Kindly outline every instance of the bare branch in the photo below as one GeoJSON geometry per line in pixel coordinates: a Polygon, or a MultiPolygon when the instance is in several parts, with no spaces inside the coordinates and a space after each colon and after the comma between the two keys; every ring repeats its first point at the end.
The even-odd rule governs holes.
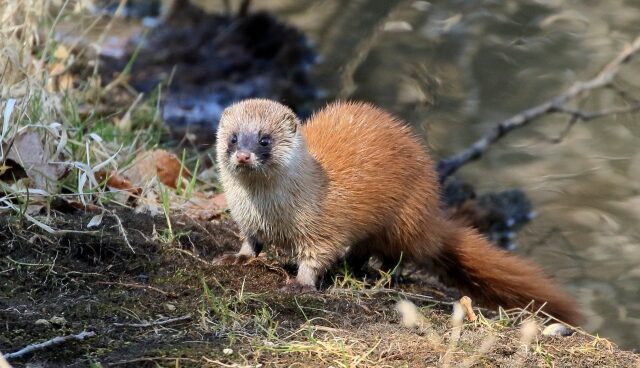
{"type": "Polygon", "coordinates": [[[142,289],[146,289],[154,291],[166,296],[175,297],[177,297],[175,293],[165,291],[153,286],[140,284],[131,283],[113,282],[104,282],[98,281],[97,284],[112,285],[119,285],[119,286],[135,288],[142,289]]]}
{"type": "Polygon", "coordinates": [[[588,121],[609,115],[621,114],[635,112],[640,110],[640,101],[635,101],[634,103],[628,106],[622,107],[617,107],[600,110],[599,111],[587,112],[575,109],[565,107],[561,107],[557,108],[556,112],[560,112],[572,115],[576,119],[584,121],[588,121]]]}
{"type": "Polygon", "coordinates": [[[28,345],[18,351],[11,353],[5,354],[5,358],[8,360],[22,357],[33,352],[61,344],[68,341],[74,340],[81,341],[87,338],[93,337],[96,335],[95,332],[89,331],[84,331],[76,335],[58,336],[44,342],[28,345]]]}
{"type": "MultiPolygon", "coordinates": [[[[613,88],[620,96],[628,96],[613,84],[613,80],[620,70],[622,65],[628,63],[631,59],[640,49],[640,36],[627,46],[593,78],[589,80],[576,82],[564,92],[539,105],[523,111],[497,124],[469,147],[461,152],[439,161],[437,167],[441,183],[454,173],[463,165],[482,156],[491,144],[495,142],[514,129],[524,126],[546,114],[555,113],[564,113],[572,115],[572,120],[581,120],[586,121],[613,114],[628,113],[640,110],[640,101],[636,100],[628,107],[606,109],[588,113],[568,108],[567,103],[582,95],[595,89],[606,87],[613,88]]],[[[572,126],[575,122],[571,122],[568,127],[572,126]]]]}

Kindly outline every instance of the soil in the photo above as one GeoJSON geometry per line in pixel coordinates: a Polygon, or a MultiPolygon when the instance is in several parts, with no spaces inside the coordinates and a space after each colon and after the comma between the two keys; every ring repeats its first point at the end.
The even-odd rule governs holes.
{"type": "Polygon", "coordinates": [[[479,366],[631,367],[639,363],[639,355],[619,350],[606,340],[575,332],[571,337],[547,337],[539,334],[528,349],[520,344],[521,334],[515,319],[495,318],[465,323],[459,342],[451,345],[450,305],[436,300],[452,300],[453,294],[426,278],[411,276],[412,280],[381,293],[362,286],[362,281],[338,274],[335,286],[329,280],[320,292],[294,295],[279,291],[288,276],[287,268],[268,257],[261,257],[245,266],[215,266],[210,262],[214,257],[238,248],[239,240],[232,222],[226,219],[204,222],[178,216],[172,219],[172,237],[163,215],[153,217],[122,208],[108,208],[100,225],[89,229],[87,225],[95,213],[52,213],[38,218],[59,231],[50,235],[23,218],[4,216],[0,220],[0,352],[15,352],[27,345],[83,331],[94,331],[96,336],[82,341],[70,341],[10,361],[13,366],[132,366],[394,366],[441,366],[449,359],[456,365],[464,361],[479,366]],[[419,328],[402,327],[395,306],[402,290],[427,295],[413,299],[427,322],[419,328]],[[496,339],[491,345],[482,347],[491,335],[496,339]],[[163,324],[166,319],[179,319],[163,324]]]}

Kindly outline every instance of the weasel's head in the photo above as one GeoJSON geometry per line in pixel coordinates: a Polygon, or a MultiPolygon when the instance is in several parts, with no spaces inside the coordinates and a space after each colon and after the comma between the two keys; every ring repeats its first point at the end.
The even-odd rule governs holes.
{"type": "Polygon", "coordinates": [[[230,172],[237,175],[268,174],[270,170],[289,166],[296,156],[297,152],[302,143],[302,138],[298,130],[299,120],[291,109],[277,102],[264,99],[249,99],[234,104],[225,109],[221,118],[218,129],[216,146],[218,163],[230,172]]]}

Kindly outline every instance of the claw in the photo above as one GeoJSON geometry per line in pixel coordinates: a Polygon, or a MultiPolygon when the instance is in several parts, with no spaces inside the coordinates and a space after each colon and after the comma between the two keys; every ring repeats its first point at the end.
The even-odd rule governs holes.
{"type": "Polygon", "coordinates": [[[227,254],[217,258],[213,260],[213,265],[244,265],[248,263],[253,257],[243,254],[227,254]]]}
{"type": "Polygon", "coordinates": [[[304,293],[315,292],[316,288],[311,285],[305,285],[300,283],[295,279],[288,279],[285,284],[285,285],[280,288],[280,292],[291,293],[304,293]]]}

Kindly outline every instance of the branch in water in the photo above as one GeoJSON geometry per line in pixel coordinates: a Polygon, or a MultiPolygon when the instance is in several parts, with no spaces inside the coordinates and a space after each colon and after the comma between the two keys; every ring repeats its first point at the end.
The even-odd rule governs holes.
{"type": "Polygon", "coordinates": [[[613,85],[613,80],[620,70],[622,65],[628,63],[631,59],[640,49],[640,35],[610,62],[591,80],[575,82],[569,89],[539,105],[523,111],[497,124],[469,147],[459,153],[439,161],[437,166],[440,182],[444,182],[449,176],[453,174],[463,165],[482,156],[487,150],[489,146],[513,130],[526,125],[546,114],[557,113],[562,113],[571,115],[570,123],[563,133],[566,134],[573,124],[579,120],[586,121],[609,115],[634,112],[640,110],[640,100],[632,100],[629,106],[617,108],[613,108],[590,112],[585,112],[567,107],[568,103],[578,97],[599,88],[612,88],[621,96],[628,100],[628,94],[613,85]]]}

